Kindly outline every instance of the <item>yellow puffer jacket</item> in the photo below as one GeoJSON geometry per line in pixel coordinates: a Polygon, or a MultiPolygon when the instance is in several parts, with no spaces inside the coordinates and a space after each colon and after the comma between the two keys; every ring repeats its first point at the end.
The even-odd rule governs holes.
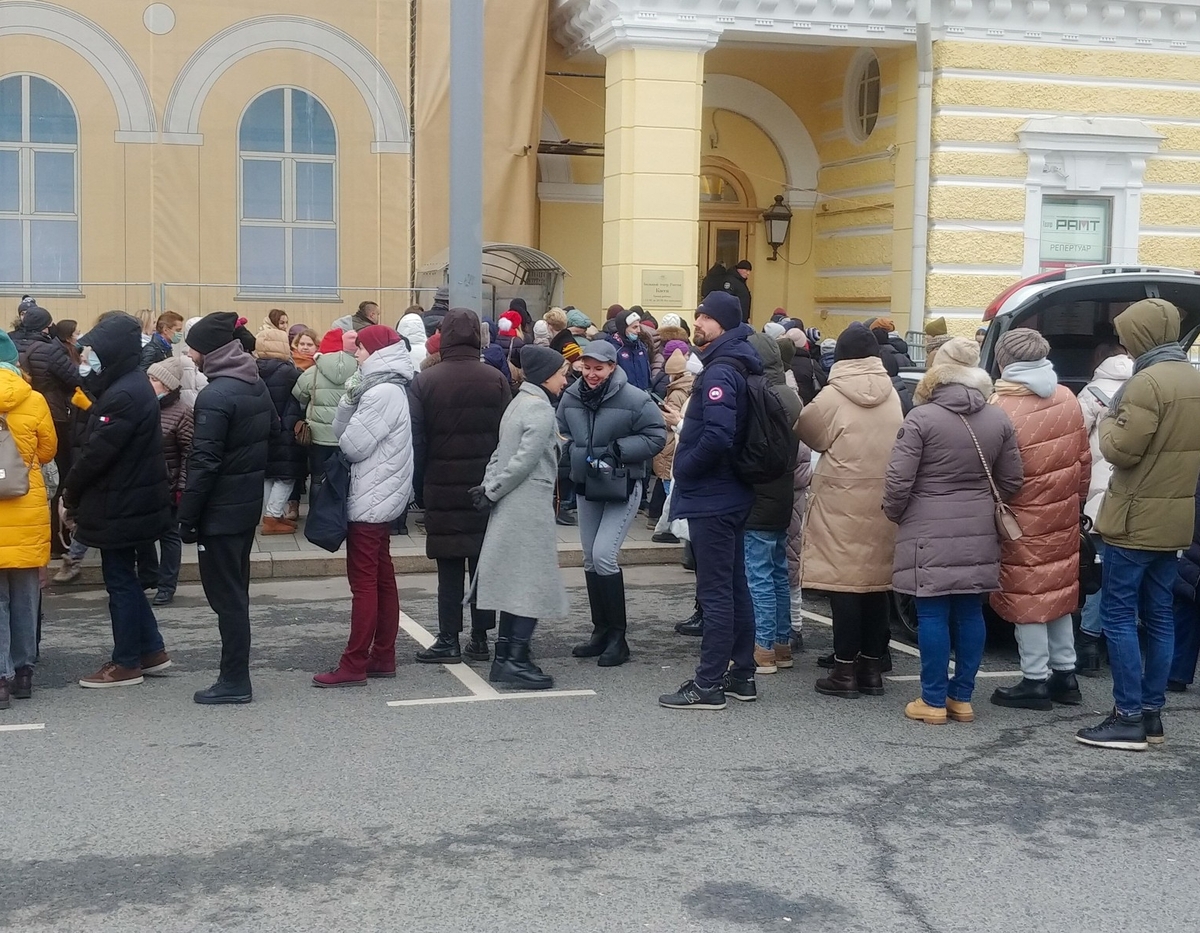
{"type": "Polygon", "coordinates": [[[0,499],[0,569],[24,569],[45,567],[50,560],[50,517],[46,491],[39,466],[52,460],[56,452],[57,438],[49,408],[43,396],[35,391],[19,376],[9,370],[0,368],[0,412],[5,418],[23,460],[30,465],[30,489],[25,496],[13,499],[0,499]]]}

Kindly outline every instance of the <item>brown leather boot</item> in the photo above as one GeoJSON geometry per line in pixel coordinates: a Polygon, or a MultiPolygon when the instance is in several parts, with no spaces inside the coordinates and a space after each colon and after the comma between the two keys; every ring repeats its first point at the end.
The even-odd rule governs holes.
{"type": "Polygon", "coordinates": [[[270,535],[293,534],[296,529],[296,525],[283,519],[268,516],[264,516],[262,522],[261,535],[270,535]]]}
{"type": "Polygon", "coordinates": [[[33,671],[32,667],[24,666],[16,669],[15,676],[11,685],[11,697],[17,699],[29,699],[32,695],[32,679],[33,671]]]}
{"type": "Polygon", "coordinates": [[[815,687],[816,691],[825,695],[843,698],[856,698],[860,696],[854,661],[845,661],[835,658],[834,663],[829,676],[818,680],[815,687]]]}
{"type": "Polygon", "coordinates": [[[0,678],[0,710],[9,709],[11,704],[10,701],[10,686],[7,678],[0,678]]]}
{"type": "Polygon", "coordinates": [[[860,654],[856,661],[855,670],[858,688],[861,693],[871,696],[880,696],[885,693],[882,676],[882,660],[878,658],[870,658],[860,654]]]}

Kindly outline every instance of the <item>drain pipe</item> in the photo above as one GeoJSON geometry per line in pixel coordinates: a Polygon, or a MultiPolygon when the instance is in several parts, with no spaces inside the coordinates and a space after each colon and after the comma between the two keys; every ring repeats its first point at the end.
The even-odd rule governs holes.
{"type": "Polygon", "coordinates": [[[932,0],[915,0],[917,68],[916,125],[914,172],[914,211],[912,233],[910,310],[909,331],[923,332],[926,313],[926,283],[928,255],[931,141],[932,123],[932,78],[933,64],[932,41],[932,0]]]}

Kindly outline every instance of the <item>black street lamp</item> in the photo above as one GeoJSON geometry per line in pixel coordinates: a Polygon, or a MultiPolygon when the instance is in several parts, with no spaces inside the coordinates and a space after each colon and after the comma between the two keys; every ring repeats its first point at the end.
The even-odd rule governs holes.
{"type": "Polygon", "coordinates": [[[775,195],[774,204],[763,212],[762,216],[766,229],[766,238],[773,251],[772,256],[768,258],[773,261],[777,259],[779,248],[783,246],[787,239],[789,229],[793,214],[790,208],[784,204],[782,195],[775,195]]]}

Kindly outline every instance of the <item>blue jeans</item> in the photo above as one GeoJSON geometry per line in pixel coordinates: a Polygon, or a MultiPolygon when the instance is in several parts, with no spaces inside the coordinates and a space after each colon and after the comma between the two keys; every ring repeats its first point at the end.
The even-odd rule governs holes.
{"type": "Polygon", "coordinates": [[[108,595],[114,642],[112,661],[125,668],[141,668],[140,656],[164,649],[164,645],[156,620],[138,578],[137,567],[137,547],[129,546],[122,548],[101,548],[102,575],[108,595]]]}
{"type": "Polygon", "coordinates": [[[1177,553],[1129,549],[1109,544],[1105,554],[1101,613],[1103,632],[1107,641],[1113,677],[1113,694],[1117,711],[1123,715],[1140,717],[1143,709],[1160,710],[1165,702],[1165,688],[1174,648],[1173,584],[1177,575],[1177,553]],[[1139,606],[1141,619],[1146,628],[1146,653],[1144,665],[1138,639],[1139,606]]]}
{"type": "MultiPolygon", "coordinates": [[[[1103,586],[1101,591],[1087,596],[1081,614],[1081,630],[1090,635],[1097,637],[1102,634],[1100,611],[1100,604],[1103,591],[1103,586]]],[[[1101,562],[1103,563],[1106,547],[1104,540],[1097,535],[1092,534],[1091,538],[1101,562]]]]}
{"type": "Polygon", "coordinates": [[[1175,639],[1173,657],[1168,676],[1168,680],[1190,685],[1194,682],[1200,648],[1200,606],[1193,602],[1176,596],[1174,602],[1175,639]]]}
{"type": "Polygon", "coordinates": [[[938,708],[944,707],[947,698],[962,702],[971,701],[977,673],[983,656],[986,631],[982,613],[982,597],[977,594],[955,594],[935,597],[919,597],[915,599],[918,617],[918,638],[920,653],[922,698],[927,705],[938,708]],[[952,679],[948,673],[951,649],[950,626],[954,625],[955,645],[955,672],[952,679]]]}
{"type": "Polygon", "coordinates": [[[40,596],[39,569],[0,569],[0,678],[13,679],[16,668],[33,667],[37,652],[37,627],[40,596]]]}
{"type": "Polygon", "coordinates": [[[746,530],[744,548],[747,582],[752,600],[755,620],[755,642],[761,647],[772,650],[776,643],[787,644],[791,636],[790,613],[790,589],[788,579],[787,532],[777,532],[746,530]]]}

